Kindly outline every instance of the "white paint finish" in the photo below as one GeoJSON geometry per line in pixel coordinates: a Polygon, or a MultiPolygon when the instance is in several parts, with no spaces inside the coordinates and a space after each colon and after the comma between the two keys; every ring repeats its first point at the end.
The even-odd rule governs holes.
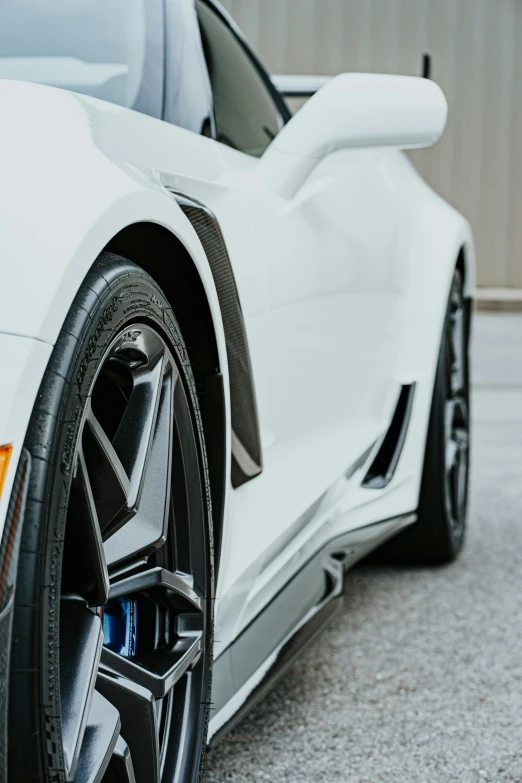
{"type": "Polygon", "coordinates": [[[207,743],[224,726],[228,723],[235,714],[246,702],[249,696],[262,681],[277,660],[280,651],[284,645],[281,644],[232,697],[217,714],[214,715],[210,718],[207,739],[207,743]]]}
{"type": "Polygon", "coordinates": [[[469,291],[474,285],[471,232],[460,216],[429,190],[402,154],[380,150],[344,150],[325,157],[292,201],[276,200],[269,189],[247,187],[252,181],[238,178],[252,223],[260,239],[258,247],[267,278],[267,310],[261,331],[250,331],[261,427],[270,433],[270,444],[264,454],[264,472],[259,478],[234,493],[232,515],[244,523],[230,527],[223,553],[224,570],[218,587],[217,655],[277,592],[290,575],[328,538],[363,524],[413,510],[417,503],[426,431],[443,320],[453,267],[461,246],[469,246],[469,291]],[[357,481],[345,481],[342,474],[388,427],[401,383],[418,383],[410,431],[396,475],[387,489],[377,493],[359,488],[357,481]],[[258,554],[271,552],[285,533],[326,492],[319,515],[272,561],[258,554]],[[274,226],[274,233],[263,231],[265,225],[274,226]]]}
{"type": "Polygon", "coordinates": [[[303,108],[279,133],[270,147],[293,156],[301,156],[321,160],[329,153],[348,148],[379,147],[413,148],[433,145],[441,138],[447,120],[447,103],[441,89],[432,81],[414,77],[373,74],[342,74],[330,80],[312,96],[303,108]]]}
{"type": "MultiPolygon", "coordinates": [[[[256,5],[265,10],[261,23],[266,27],[277,27],[282,16],[286,21],[286,28],[298,31],[299,46],[290,45],[290,35],[287,31],[286,61],[283,68],[279,31],[276,46],[270,36],[258,40],[257,26],[249,18],[243,32],[259,44],[259,52],[272,72],[330,74],[360,71],[421,75],[421,52],[430,52],[433,59],[432,76],[443,88],[449,103],[449,125],[439,147],[411,154],[419,171],[438,192],[464,214],[471,223],[476,239],[480,285],[492,287],[522,287],[522,159],[518,149],[522,131],[522,92],[520,88],[520,53],[522,45],[522,6],[519,0],[346,0],[314,0],[315,26],[301,24],[299,9],[288,0],[279,0],[276,12],[262,0],[233,0],[239,14],[243,7],[256,5]]],[[[231,0],[223,0],[225,7],[231,7],[231,0]]]]}
{"type": "Polygon", "coordinates": [[[72,57],[46,57],[1,57],[0,62],[0,78],[5,79],[27,81],[78,90],[93,91],[111,79],[120,76],[127,76],[130,68],[125,64],[96,62],[92,63],[72,57]]]}
{"type": "MultiPolygon", "coordinates": [[[[221,366],[228,390],[226,351],[218,302],[209,266],[194,230],[164,188],[170,185],[207,204],[219,219],[230,254],[243,309],[252,360],[264,449],[263,475],[227,496],[216,622],[217,653],[231,642],[239,631],[271,598],[311,551],[332,535],[411,510],[416,507],[431,394],[443,315],[454,264],[462,244],[468,243],[469,288],[473,287],[473,250],[467,223],[424,184],[401,152],[363,146],[387,139],[393,144],[410,143],[421,128],[424,144],[442,124],[445,105],[436,86],[415,81],[358,76],[333,81],[314,102],[319,115],[330,101],[345,112],[362,107],[361,91],[344,91],[348,83],[375,85],[371,123],[357,125],[357,148],[347,148],[341,135],[353,133],[350,126],[332,124],[329,143],[310,103],[300,123],[297,118],[259,162],[205,138],[120,108],[41,86],[0,82],[0,100],[6,117],[0,131],[0,258],[7,259],[0,299],[0,332],[15,332],[54,343],[82,278],[102,248],[120,229],[137,221],[154,221],[176,234],[192,256],[206,290],[216,330],[221,366]],[[387,427],[402,382],[418,383],[411,429],[396,476],[385,492],[362,491],[354,477],[348,482],[343,474],[387,427]],[[274,187],[281,166],[300,170],[300,181],[290,193],[274,187]],[[312,516],[295,537],[287,537],[293,525],[324,494],[323,516],[312,516]],[[410,128],[402,115],[393,84],[407,87],[410,128]],[[312,167],[294,159],[292,138],[313,161],[312,167]],[[11,292],[23,292],[23,310],[11,292]],[[319,128],[322,141],[306,139],[319,128]],[[413,104],[425,100],[426,116],[413,104]]],[[[45,366],[34,363],[28,389],[37,389],[45,366]]],[[[0,443],[8,436],[7,423],[0,420],[0,443]]],[[[22,397],[26,418],[32,401],[22,397]]]]}
{"type": "MultiPolygon", "coordinates": [[[[329,595],[323,598],[302,616],[254,673],[233,695],[216,714],[211,713],[208,736],[209,740],[220,730],[247,701],[249,697],[266,677],[282,651],[293,636],[311,620],[335,595],[339,595],[342,590],[342,578],[339,573],[339,564],[331,572],[337,586],[329,590],[329,595]]],[[[319,554],[322,561],[322,567],[330,570],[327,563],[331,555],[340,550],[350,551],[351,546],[346,539],[341,544],[338,537],[334,543],[331,536],[332,532],[326,523],[321,528],[326,534],[323,541],[310,548],[306,555],[306,563],[319,554]]],[[[388,535],[392,532],[396,533],[416,521],[416,513],[408,514],[389,522],[388,535]]],[[[288,578],[279,571],[279,589],[284,588],[288,578]]],[[[304,613],[305,606],[310,605],[308,596],[302,596],[304,613]]],[[[289,571],[293,572],[293,562],[286,565],[289,571]]],[[[233,660],[238,653],[234,650],[230,656],[233,660]]],[[[290,587],[290,591],[296,591],[295,585],[290,587]]],[[[275,622],[281,622],[281,618],[274,618],[275,622]]],[[[310,586],[310,593],[314,593],[314,588],[310,586]]],[[[321,567],[317,561],[317,567],[321,567]]]]}
{"type": "Polygon", "coordinates": [[[264,154],[258,170],[266,182],[259,183],[287,199],[295,195],[320,161],[330,154],[341,150],[383,147],[402,149],[415,148],[434,145],[443,133],[447,116],[447,104],[441,89],[433,82],[421,78],[368,74],[342,74],[327,82],[284,127],[264,154]]]}
{"type": "Polygon", "coordinates": [[[154,180],[150,171],[165,165],[193,178],[215,180],[223,167],[215,144],[188,132],[127,110],[51,88],[0,80],[0,97],[6,114],[0,132],[0,159],[4,186],[0,192],[0,229],[4,256],[10,265],[9,284],[0,289],[0,329],[4,331],[32,336],[54,343],[70,303],[86,271],[108,240],[121,228],[139,220],[151,220],[170,228],[177,236],[182,234],[200,272],[214,313],[219,320],[219,310],[212,278],[199,241],[176,204],[154,180]],[[12,295],[12,290],[24,292],[24,308],[12,295]],[[27,286],[27,262],[32,266],[31,286],[27,286]],[[50,304],[43,291],[52,297],[50,304]]]}
{"type": "MultiPolygon", "coordinates": [[[[54,344],[81,281],[104,246],[121,229],[136,222],[149,221],[163,226],[179,237],[191,255],[205,287],[216,331],[220,364],[225,380],[227,416],[229,411],[228,370],[222,322],[214,283],[202,245],[187,219],[158,181],[157,169],[174,170],[182,183],[194,183],[190,193],[195,196],[213,184],[226,168],[215,142],[128,110],[52,88],[15,82],[0,81],[0,100],[6,113],[0,131],[0,166],[3,176],[0,191],[0,256],[4,264],[0,300],[0,332],[22,335],[54,344]]],[[[250,288],[243,286],[243,305],[248,313],[250,304],[263,307],[253,274],[250,288]]],[[[43,370],[35,363],[36,383],[40,382],[43,370]]],[[[1,428],[0,442],[11,436],[1,428]]],[[[224,191],[214,188],[217,201],[224,191]]],[[[175,270],[175,258],[166,260],[175,270]]]]}

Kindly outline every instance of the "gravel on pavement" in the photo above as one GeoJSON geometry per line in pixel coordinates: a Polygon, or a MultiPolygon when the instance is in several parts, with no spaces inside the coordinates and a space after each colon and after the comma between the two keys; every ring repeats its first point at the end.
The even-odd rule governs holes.
{"type": "Polygon", "coordinates": [[[347,575],[344,608],[271,693],[207,757],[204,783],[265,781],[371,783],[522,782],[522,315],[478,314],[474,322],[473,377],[472,489],[467,543],[460,559],[449,567],[432,568],[358,567],[347,575]]]}

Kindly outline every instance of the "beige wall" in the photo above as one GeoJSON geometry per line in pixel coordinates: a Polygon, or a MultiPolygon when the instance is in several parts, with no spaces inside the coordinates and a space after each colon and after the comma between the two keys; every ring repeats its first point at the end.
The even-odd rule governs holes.
{"type": "Polygon", "coordinates": [[[222,0],[272,72],[331,74],[346,71],[363,71],[420,74],[422,51],[429,51],[433,58],[433,76],[445,90],[450,106],[448,127],[442,142],[432,150],[415,152],[412,157],[420,171],[433,186],[469,219],[475,232],[480,285],[522,288],[522,0],[222,0]]]}

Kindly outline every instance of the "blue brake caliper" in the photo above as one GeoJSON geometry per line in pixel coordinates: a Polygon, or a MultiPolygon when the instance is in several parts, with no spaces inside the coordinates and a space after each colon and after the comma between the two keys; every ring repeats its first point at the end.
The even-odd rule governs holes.
{"type": "Polygon", "coordinates": [[[125,598],[116,598],[109,601],[103,608],[103,621],[104,643],[107,648],[116,653],[127,658],[133,657],[136,653],[137,643],[137,600],[125,598]]]}

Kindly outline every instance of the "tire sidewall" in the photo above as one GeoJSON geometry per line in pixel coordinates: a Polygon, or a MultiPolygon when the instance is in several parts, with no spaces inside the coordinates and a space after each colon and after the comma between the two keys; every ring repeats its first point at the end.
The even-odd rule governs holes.
{"type": "MultiPolygon", "coordinates": [[[[449,381],[447,369],[447,349],[448,333],[450,329],[451,303],[451,296],[456,284],[462,287],[462,275],[458,268],[453,277],[445,316],[437,367],[427,440],[419,504],[419,517],[424,523],[425,534],[431,533],[434,539],[445,537],[445,545],[448,560],[456,558],[464,544],[466,529],[466,512],[459,530],[455,531],[451,522],[451,512],[449,508],[445,482],[446,453],[445,406],[449,381]],[[443,526],[435,521],[444,520],[443,526]]],[[[470,315],[467,301],[463,300],[465,322],[464,337],[464,386],[463,393],[467,406],[469,418],[469,365],[468,356],[470,315]]],[[[469,445],[468,447],[468,480],[469,478],[469,445]]],[[[466,490],[466,507],[468,494],[466,490]]]]}
{"type": "MultiPolygon", "coordinates": [[[[41,498],[39,520],[33,519],[33,524],[39,524],[42,556],[39,642],[43,745],[49,778],[65,780],[61,736],[59,674],[59,614],[61,573],[67,512],[77,444],[86,404],[97,374],[109,347],[118,333],[137,322],[148,324],[160,332],[171,348],[182,377],[189,400],[198,447],[207,523],[208,580],[207,635],[207,658],[211,661],[212,613],[211,587],[213,583],[212,535],[210,493],[202,424],[195,385],[186,349],[172,309],[161,290],[145,272],[131,262],[112,254],[103,254],[88,275],[76,297],[53,352],[49,367],[43,379],[25,445],[38,461],[38,482],[41,498]],[[55,419],[52,436],[46,443],[41,437],[49,428],[49,413],[55,419]]],[[[210,663],[204,676],[205,692],[201,705],[209,703],[210,663]]],[[[205,731],[209,716],[201,714],[201,730],[205,731]]],[[[24,568],[22,551],[18,572],[24,568]]],[[[199,768],[192,778],[198,780],[199,768]]]]}

